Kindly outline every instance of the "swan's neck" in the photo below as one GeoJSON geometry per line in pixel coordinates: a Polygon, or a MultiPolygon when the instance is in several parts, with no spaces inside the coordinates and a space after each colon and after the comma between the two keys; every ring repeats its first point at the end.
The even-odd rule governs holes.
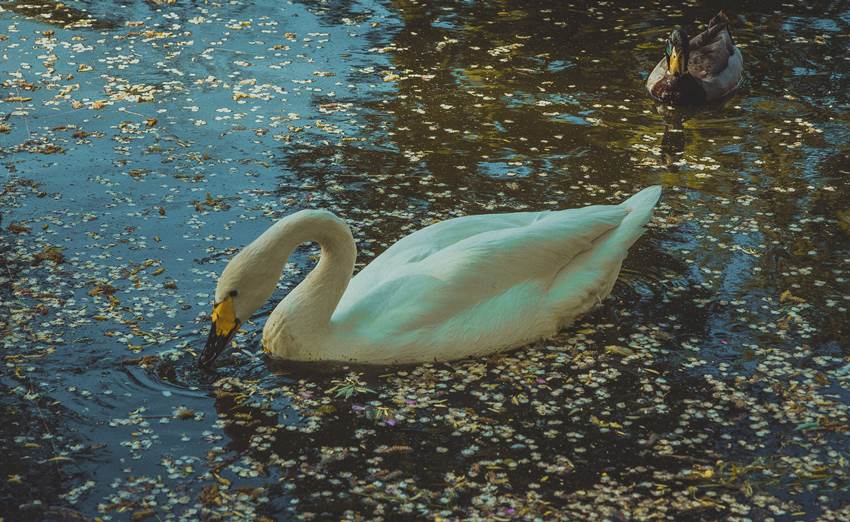
{"type": "MultiPolygon", "coordinates": [[[[262,257],[279,262],[283,265],[297,246],[307,242],[317,242],[321,248],[321,256],[317,265],[303,281],[284,298],[274,311],[265,328],[264,337],[282,336],[285,330],[286,337],[296,339],[301,343],[309,343],[318,336],[325,335],[330,325],[330,320],[352,276],[357,250],[350,229],[341,219],[326,211],[307,210],[296,213],[280,221],[267,231],[269,237],[263,241],[266,251],[262,257]]],[[[302,349],[311,349],[306,345],[302,349]]]]}

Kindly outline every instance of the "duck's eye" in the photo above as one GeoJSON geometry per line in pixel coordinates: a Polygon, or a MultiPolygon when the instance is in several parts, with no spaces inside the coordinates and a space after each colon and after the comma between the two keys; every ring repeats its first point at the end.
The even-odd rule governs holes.
{"type": "Polygon", "coordinates": [[[238,295],[238,291],[234,289],[235,290],[232,290],[227,294],[231,297],[235,297],[238,295]]]}

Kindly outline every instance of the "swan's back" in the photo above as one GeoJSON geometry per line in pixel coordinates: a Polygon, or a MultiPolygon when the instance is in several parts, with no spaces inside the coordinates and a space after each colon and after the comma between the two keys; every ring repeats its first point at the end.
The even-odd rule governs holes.
{"type": "Polygon", "coordinates": [[[331,320],[345,340],[352,360],[364,362],[412,362],[432,360],[449,360],[513,347],[554,333],[557,329],[601,301],[610,292],[629,247],[640,237],[660,194],[660,187],[649,187],[619,205],[601,205],[561,211],[483,215],[458,218],[431,225],[402,239],[371,263],[352,280],[331,320]]]}

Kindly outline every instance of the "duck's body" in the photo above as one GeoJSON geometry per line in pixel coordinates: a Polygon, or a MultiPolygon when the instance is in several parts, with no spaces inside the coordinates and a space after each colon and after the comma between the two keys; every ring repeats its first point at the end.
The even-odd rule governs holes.
{"type": "Polygon", "coordinates": [[[673,105],[694,105],[721,99],[736,89],[741,83],[743,68],[743,62],[741,52],[734,44],[729,28],[729,21],[725,14],[721,12],[710,21],[707,29],[689,41],[683,31],[677,30],[672,33],[665,56],[656,66],[650,74],[646,83],[647,89],[655,99],[673,105]]]}
{"type": "Polygon", "coordinates": [[[235,287],[242,296],[249,265],[263,262],[263,278],[273,277],[275,281],[292,250],[303,241],[316,240],[323,249],[318,266],[275,308],[263,331],[264,349],[273,356],[290,360],[393,364],[451,360],[497,352],[549,336],[597,304],[610,293],[629,247],[641,236],[661,190],[651,186],[619,205],[602,205],[570,210],[469,216],[440,222],[402,238],[351,279],[356,251],[348,225],[327,211],[302,211],[281,220],[239,254],[225,269],[216,291],[217,308],[235,287]]]}

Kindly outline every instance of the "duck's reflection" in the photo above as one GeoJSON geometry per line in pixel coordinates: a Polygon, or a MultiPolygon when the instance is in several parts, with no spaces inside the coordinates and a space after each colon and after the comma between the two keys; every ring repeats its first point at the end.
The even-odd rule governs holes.
{"type": "Polygon", "coordinates": [[[687,138],[685,128],[685,122],[699,111],[697,109],[691,108],[675,107],[659,103],[655,106],[657,111],[664,121],[664,131],[661,146],[661,152],[664,160],[664,164],[668,166],[674,165],[682,160],[687,142],[687,138]]]}
{"type": "Polygon", "coordinates": [[[684,117],[677,115],[669,118],[665,117],[665,123],[661,146],[662,155],[665,165],[671,165],[679,161],[684,153],[686,142],[686,136],[684,128],[684,117]]]}

